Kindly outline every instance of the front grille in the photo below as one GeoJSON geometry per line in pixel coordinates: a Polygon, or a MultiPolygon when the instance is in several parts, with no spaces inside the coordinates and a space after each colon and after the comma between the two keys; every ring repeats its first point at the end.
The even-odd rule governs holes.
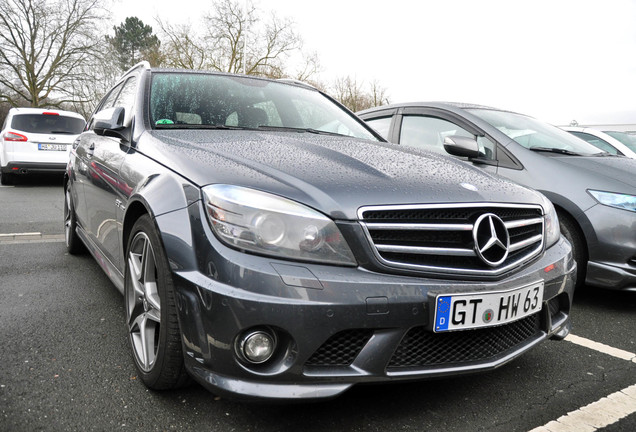
{"type": "Polygon", "coordinates": [[[384,265],[428,272],[464,275],[489,276],[497,276],[527,262],[540,254],[543,250],[544,226],[543,212],[540,206],[484,203],[462,204],[410,206],[378,206],[364,207],[359,210],[359,219],[379,261],[384,265]],[[501,262],[489,258],[477,252],[475,241],[477,230],[475,226],[486,215],[493,215],[494,220],[503,222],[509,238],[508,254],[502,256],[501,262]]]}
{"type": "Polygon", "coordinates": [[[414,327],[405,335],[390,361],[387,370],[399,370],[403,368],[419,368],[437,366],[445,366],[472,362],[485,361],[492,359],[513,349],[518,345],[539,332],[539,317],[537,313],[521,320],[506,325],[489,328],[443,333],[433,333],[422,327],[414,327]]]}
{"type": "Polygon", "coordinates": [[[373,334],[372,330],[360,329],[353,329],[340,332],[334,335],[325,342],[312,356],[306,363],[306,365],[315,366],[347,366],[351,364],[364,346],[369,340],[373,334]]]}

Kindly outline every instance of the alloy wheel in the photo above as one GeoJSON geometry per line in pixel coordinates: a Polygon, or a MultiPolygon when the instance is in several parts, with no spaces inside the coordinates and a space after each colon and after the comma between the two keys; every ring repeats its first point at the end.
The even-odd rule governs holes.
{"type": "Polygon", "coordinates": [[[129,275],[131,284],[126,294],[127,316],[130,336],[135,357],[140,368],[145,372],[151,371],[157,358],[161,321],[161,304],[157,286],[157,269],[154,251],[151,243],[145,232],[139,231],[132,240],[128,255],[128,263],[129,275]]]}
{"type": "Polygon", "coordinates": [[[72,210],[71,196],[70,192],[67,188],[65,195],[64,218],[64,224],[65,238],[66,246],[69,246],[71,241],[72,227],[72,213],[71,208],[72,210]]]}

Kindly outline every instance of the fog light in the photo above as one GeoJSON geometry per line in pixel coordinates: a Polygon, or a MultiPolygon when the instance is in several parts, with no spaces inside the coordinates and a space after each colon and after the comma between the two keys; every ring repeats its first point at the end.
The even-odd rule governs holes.
{"type": "Polygon", "coordinates": [[[241,339],[240,348],[243,355],[249,362],[257,364],[265,362],[271,358],[275,348],[275,340],[273,336],[264,331],[253,331],[255,332],[248,333],[241,339]]]}

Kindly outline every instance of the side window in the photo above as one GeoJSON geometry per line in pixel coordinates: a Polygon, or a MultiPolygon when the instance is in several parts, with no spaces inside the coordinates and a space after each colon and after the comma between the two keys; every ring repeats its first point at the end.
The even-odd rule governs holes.
{"type": "Polygon", "coordinates": [[[403,118],[400,134],[400,144],[406,145],[419,148],[444,154],[447,154],[443,147],[443,141],[446,136],[457,135],[475,138],[475,136],[451,122],[439,118],[433,117],[413,115],[406,115],[403,118]]]}
{"type": "Polygon", "coordinates": [[[481,157],[487,159],[494,159],[495,155],[495,143],[485,137],[478,137],[456,124],[447,120],[435,117],[416,115],[404,115],[400,133],[400,144],[406,145],[448,155],[443,146],[443,142],[446,137],[454,135],[469,137],[476,139],[479,146],[481,157]]]}
{"type": "Polygon", "coordinates": [[[382,118],[377,118],[366,120],[367,124],[371,127],[377,132],[384,138],[388,140],[388,136],[390,128],[392,117],[380,117],[382,118]]]}
{"type": "Polygon", "coordinates": [[[112,90],[107,95],[98,106],[99,106],[98,110],[96,111],[101,111],[105,109],[109,108],[113,106],[114,102],[118,95],[123,85],[124,84],[120,84],[112,90]]]}
{"type": "Polygon", "coordinates": [[[118,106],[124,107],[127,113],[131,111],[134,104],[135,97],[136,93],[136,89],[137,77],[131,77],[124,83],[123,87],[112,106],[118,106]]]}
{"type": "Polygon", "coordinates": [[[484,136],[478,136],[477,141],[479,147],[480,157],[489,160],[495,160],[498,156],[495,150],[496,148],[496,144],[488,138],[484,136]]]}
{"type": "MultiPolygon", "coordinates": [[[[111,90],[99,103],[96,110],[95,110],[94,114],[108,108],[112,107],[114,102],[118,95],[123,85],[121,84],[111,90]]],[[[86,130],[92,130],[94,125],[94,118],[91,118],[87,124],[86,130]]]]}

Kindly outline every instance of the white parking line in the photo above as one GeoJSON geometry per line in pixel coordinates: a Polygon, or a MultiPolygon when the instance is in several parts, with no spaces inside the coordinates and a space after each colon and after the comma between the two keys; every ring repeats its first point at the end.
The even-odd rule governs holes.
{"type": "Polygon", "coordinates": [[[0,237],[6,237],[25,236],[37,236],[41,235],[41,232],[31,232],[29,233],[14,233],[0,234],[0,237]]]}
{"type": "Polygon", "coordinates": [[[29,233],[16,233],[0,234],[0,244],[15,244],[36,243],[41,243],[58,242],[66,240],[64,234],[43,234],[39,232],[33,232],[29,233]]]}
{"type": "Polygon", "coordinates": [[[592,432],[612,424],[629,415],[636,412],[636,384],[601,399],[577,410],[571,412],[545,425],[534,429],[529,432],[592,432]]]}
{"type": "Polygon", "coordinates": [[[636,362],[636,354],[616,348],[581,337],[570,334],[564,339],[575,344],[601,352],[624,360],[636,362]]]}
{"type": "MultiPolygon", "coordinates": [[[[628,387],[581,408],[571,412],[545,425],[534,429],[529,432],[593,432],[610,425],[636,412],[636,384],[628,387]]],[[[636,362],[636,354],[600,343],[581,337],[570,334],[565,340],[578,345],[601,352],[626,361],[636,362]]]]}

